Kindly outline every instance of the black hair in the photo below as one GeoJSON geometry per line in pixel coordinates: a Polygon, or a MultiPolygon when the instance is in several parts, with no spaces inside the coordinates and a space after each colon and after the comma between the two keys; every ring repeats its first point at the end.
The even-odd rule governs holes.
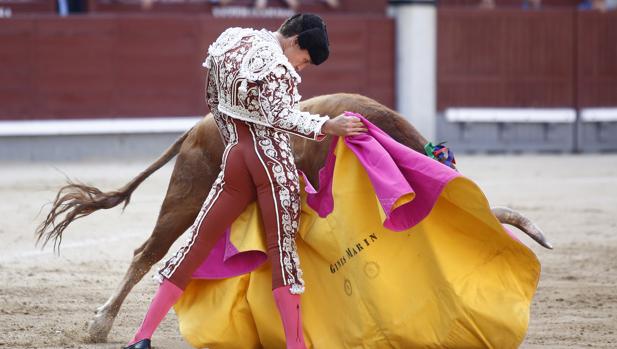
{"type": "Polygon", "coordinates": [[[327,31],[325,23],[322,18],[314,14],[306,14],[298,13],[287,19],[277,31],[285,37],[290,37],[296,35],[300,48],[308,51],[311,58],[311,62],[316,65],[323,63],[329,57],[329,43],[327,31]]]}

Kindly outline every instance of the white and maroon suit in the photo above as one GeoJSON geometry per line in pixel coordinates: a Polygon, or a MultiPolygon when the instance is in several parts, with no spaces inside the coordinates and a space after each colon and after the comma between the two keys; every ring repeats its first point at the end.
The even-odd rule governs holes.
{"type": "Polygon", "coordinates": [[[190,229],[188,241],[165,264],[159,274],[183,290],[190,280],[193,273],[202,263],[224,232],[252,201],[257,200],[262,216],[266,233],[268,254],[272,267],[272,289],[287,285],[291,293],[299,294],[305,291],[295,241],[295,236],[299,226],[300,199],[299,194],[300,186],[291,146],[289,133],[316,140],[322,140],[321,127],[328,118],[299,111],[298,105],[300,98],[297,89],[300,78],[284,54],[274,33],[264,30],[259,31],[240,28],[227,29],[210,47],[204,66],[209,69],[207,89],[207,101],[226,146],[222,160],[221,170],[194,223],[190,229]]]}

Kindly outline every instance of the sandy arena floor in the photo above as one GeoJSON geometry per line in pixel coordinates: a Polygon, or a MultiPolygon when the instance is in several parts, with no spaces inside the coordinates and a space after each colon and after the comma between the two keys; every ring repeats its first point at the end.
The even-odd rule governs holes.
{"type": "MultiPolygon", "coordinates": [[[[105,344],[89,344],[84,341],[84,325],[111,293],[127,268],[133,251],[150,233],[166,188],[172,166],[166,166],[138,188],[124,214],[120,208],[98,212],[73,224],[66,232],[61,255],[55,256],[49,247],[42,251],[34,247],[33,232],[49,208],[41,206],[51,201],[64,180],[64,174],[108,191],[119,187],[147,166],[147,162],[127,163],[0,164],[0,336],[0,348],[118,348],[127,340],[138,325],[156,286],[148,275],[128,297],[105,344]]],[[[480,185],[493,205],[507,205],[526,214],[542,227],[555,247],[554,251],[544,250],[528,239],[523,240],[533,248],[542,263],[543,271],[538,291],[532,305],[529,331],[522,348],[617,348],[617,155],[593,156],[461,156],[458,160],[461,171],[480,185]]],[[[187,348],[178,333],[175,317],[170,315],[153,338],[158,348],[187,348]]]]}

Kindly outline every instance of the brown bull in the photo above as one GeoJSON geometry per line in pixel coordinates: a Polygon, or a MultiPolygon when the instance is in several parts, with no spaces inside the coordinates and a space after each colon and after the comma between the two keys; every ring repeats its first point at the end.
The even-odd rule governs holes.
{"type": "MultiPolygon", "coordinates": [[[[90,322],[88,330],[93,341],[104,341],[124,300],[135,284],[139,282],[155,263],[163,258],[172,244],[193,222],[209,190],[218,174],[224,147],[213,118],[209,114],[167,149],[164,154],[145,170],[119,190],[105,193],[93,187],[71,183],[61,188],[47,217],[37,230],[38,240],[46,243],[53,239],[55,247],[59,247],[63,232],[71,222],[98,210],[114,207],[121,203],[128,205],[132,192],[151,174],[178,155],[165,198],[152,234],[144,243],[135,250],[133,260],[119,286],[103,306],[98,308],[94,319],[90,322]]],[[[335,116],[345,111],[358,112],[399,142],[416,151],[423,153],[427,140],[401,115],[369,98],[351,94],[336,94],[312,98],[302,103],[301,108],[314,114],[335,116]]],[[[328,137],[320,143],[292,135],[293,146],[297,167],[306,174],[311,183],[315,184],[318,177],[318,170],[323,166],[332,138],[328,137]]],[[[492,209],[501,222],[516,226],[542,245],[551,248],[538,228],[530,221],[516,212],[505,208],[492,209]]]]}

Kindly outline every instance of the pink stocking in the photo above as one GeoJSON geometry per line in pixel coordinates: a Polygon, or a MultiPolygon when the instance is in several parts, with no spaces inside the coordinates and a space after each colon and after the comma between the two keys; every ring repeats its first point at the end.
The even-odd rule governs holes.
{"type": "Polygon", "coordinates": [[[155,330],[171,308],[181,296],[184,291],[166,279],[165,278],[159,287],[153,299],[142,323],[135,335],[132,341],[127,344],[131,345],[143,339],[150,339],[155,330]]]}
{"type": "Polygon", "coordinates": [[[290,293],[289,286],[284,286],[273,289],[273,295],[283,323],[287,349],[306,349],[302,329],[300,302],[300,295],[290,293]]]}

